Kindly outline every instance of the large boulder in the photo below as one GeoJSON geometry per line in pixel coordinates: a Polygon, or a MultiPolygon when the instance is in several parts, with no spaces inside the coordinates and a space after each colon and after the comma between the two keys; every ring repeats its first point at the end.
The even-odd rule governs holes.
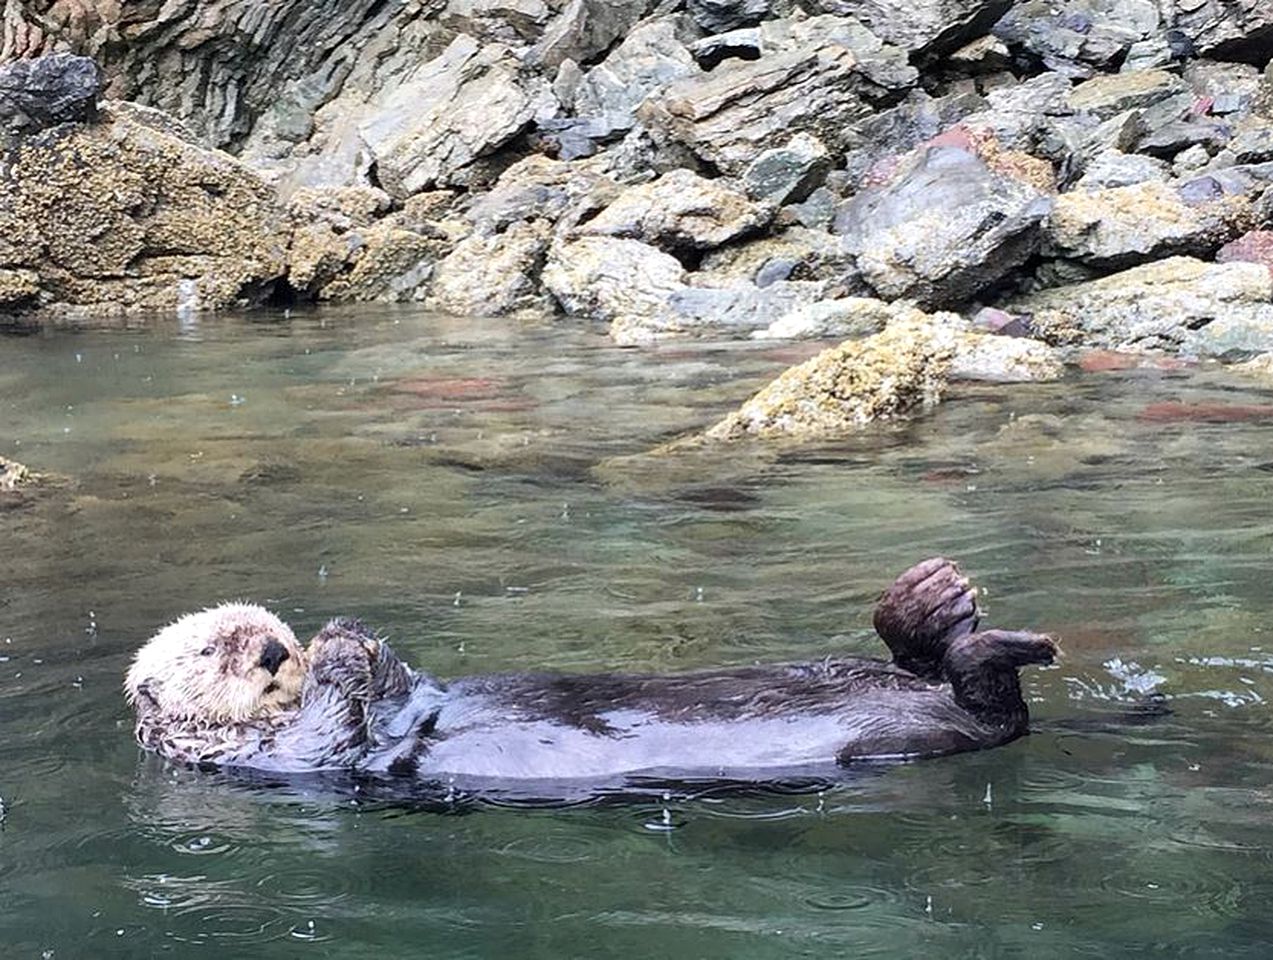
{"type": "Polygon", "coordinates": [[[525,71],[511,52],[500,44],[481,45],[474,38],[461,34],[440,54],[379,100],[373,113],[359,123],[359,133],[375,159],[378,182],[394,197],[403,198],[432,186],[463,185],[472,181],[470,166],[517,135],[535,119],[552,115],[558,104],[546,79],[525,71]]]}
{"type": "Polygon", "coordinates": [[[715,248],[762,228],[773,215],[773,207],[754,203],[744,194],[719,180],[707,180],[688,170],[678,169],[669,172],[651,183],[631,186],[622,191],[596,216],[579,227],[577,234],[634,238],[670,250],[702,250],[715,248]]]}
{"type": "Polygon", "coordinates": [[[1207,255],[1254,225],[1256,214],[1253,204],[1244,196],[1222,197],[1212,202],[1186,203],[1177,188],[1165,182],[1152,180],[1128,186],[1092,191],[1076,190],[1057,197],[1047,226],[1043,254],[1073,259],[1102,268],[1117,268],[1180,253],[1207,255]]]}
{"type": "Polygon", "coordinates": [[[1003,277],[1038,251],[1040,227],[1051,206],[1051,197],[1037,186],[1017,176],[1011,164],[996,164],[997,170],[970,149],[957,146],[933,146],[919,150],[900,165],[884,183],[863,188],[840,209],[833,229],[843,237],[846,248],[856,255],[858,268],[868,284],[884,299],[910,298],[928,307],[962,304],[1003,277]]]}
{"type": "Polygon", "coordinates": [[[8,309],[58,305],[96,314],[148,309],[215,308],[264,298],[284,272],[288,225],[271,189],[258,175],[228,155],[199,146],[171,118],[133,105],[107,102],[97,123],[62,123],[17,139],[0,170],[0,261],[8,309]]]}
{"type": "Polygon", "coordinates": [[[1158,349],[1222,357],[1273,351],[1273,277],[1264,265],[1250,262],[1209,263],[1187,257],[1173,257],[1087,282],[1057,287],[1016,299],[1007,305],[1008,312],[1029,315],[1033,329],[1050,343],[1086,345],[1112,349],[1158,349]]]}
{"type": "Polygon", "coordinates": [[[456,314],[486,316],[505,315],[529,310],[542,311],[548,306],[547,298],[538,285],[537,280],[549,243],[551,228],[547,221],[516,222],[501,234],[475,234],[463,240],[444,258],[436,264],[426,300],[428,308],[456,314]]]}
{"type": "Polygon", "coordinates": [[[673,292],[684,288],[685,269],[674,257],[637,240],[611,237],[584,237],[552,245],[542,275],[542,282],[568,315],[609,322],[621,316],[640,316],[661,313],[673,292]]]}
{"type": "Polygon", "coordinates": [[[1047,67],[1075,77],[1088,77],[1097,69],[1111,69],[1121,61],[1136,44],[1144,42],[1158,33],[1161,23],[1159,7],[1155,0],[1027,0],[1013,6],[994,28],[995,35],[1038,59],[1047,67]]]}

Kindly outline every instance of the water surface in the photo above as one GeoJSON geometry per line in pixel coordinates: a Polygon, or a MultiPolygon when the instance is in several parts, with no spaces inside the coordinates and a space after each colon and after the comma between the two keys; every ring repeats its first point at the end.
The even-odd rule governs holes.
{"type": "Polygon", "coordinates": [[[663,459],[639,453],[711,421],[810,348],[781,344],[687,342],[627,351],[576,325],[440,318],[408,310],[366,309],[0,338],[0,453],[64,478],[46,493],[0,512],[0,951],[5,957],[296,956],[566,957],[1013,956],[1267,957],[1273,877],[1271,560],[1273,541],[1273,393],[1209,368],[1078,374],[1057,385],[961,388],[932,416],[817,448],[708,450],[663,459]],[[666,670],[882,650],[869,627],[870,604],[895,572],[933,552],[956,556],[985,588],[989,623],[1055,631],[1067,652],[1059,666],[1026,674],[1037,732],[1005,749],[865,772],[822,794],[705,795],[564,810],[491,810],[455,816],[363,801],[309,784],[269,785],[172,768],[137,752],[118,687],[131,650],[168,618],[229,597],[267,601],[306,636],[333,614],[357,614],[382,629],[406,658],[442,675],[521,668],[666,670]],[[1169,696],[1170,716],[1134,723],[1134,705],[1149,690],[1169,696]]]}

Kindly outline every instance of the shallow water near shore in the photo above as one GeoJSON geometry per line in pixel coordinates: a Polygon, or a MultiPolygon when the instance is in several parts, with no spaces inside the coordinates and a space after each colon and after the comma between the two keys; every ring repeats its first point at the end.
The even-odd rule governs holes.
{"type": "Polygon", "coordinates": [[[566,957],[1009,956],[1267,956],[1273,883],[1273,597],[1268,588],[1273,542],[1273,392],[1211,368],[1078,374],[1050,386],[962,386],[933,415],[818,448],[698,450],[668,458],[638,456],[668,438],[712,422],[780,369],[814,352],[810,345],[690,342],[628,351],[577,325],[441,318],[410,310],[362,308],[0,338],[0,453],[66,479],[0,512],[0,951],[5,957],[296,956],[566,957]],[[271,784],[173,768],[137,752],[119,685],[131,651],[167,619],[228,597],[266,601],[306,637],[331,615],[358,615],[381,629],[405,658],[442,676],[507,669],[658,670],[883,651],[869,627],[870,604],[894,573],[935,552],[957,557],[986,591],[987,623],[1056,632],[1066,652],[1058,666],[1024,674],[1036,733],[997,751],[856,772],[823,792],[679,795],[561,809],[444,813],[370,801],[313,783],[271,784]],[[1151,692],[1166,694],[1170,715],[1145,718],[1136,709],[1151,692]]]}

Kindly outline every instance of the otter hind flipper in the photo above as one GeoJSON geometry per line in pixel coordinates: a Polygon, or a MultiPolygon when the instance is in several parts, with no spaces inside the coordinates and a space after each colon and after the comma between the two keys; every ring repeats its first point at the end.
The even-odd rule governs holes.
{"type": "Polygon", "coordinates": [[[950,682],[956,702],[978,718],[1018,734],[1024,732],[1028,723],[1028,711],[1021,692],[1018,670],[1022,666],[1051,664],[1059,654],[1059,648],[1052,636],[1025,631],[988,630],[958,638],[950,644],[943,662],[943,675],[950,682]]]}
{"type": "Polygon", "coordinates": [[[900,575],[881,597],[874,612],[874,627],[892,652],[896,664],[926,679],[938,680],[941,676],[943,658],[951,642],[975,632],[980,616],[976,600],[976,589],[952,561],[942,557],[933,557],[918,563],[900,575]]]}

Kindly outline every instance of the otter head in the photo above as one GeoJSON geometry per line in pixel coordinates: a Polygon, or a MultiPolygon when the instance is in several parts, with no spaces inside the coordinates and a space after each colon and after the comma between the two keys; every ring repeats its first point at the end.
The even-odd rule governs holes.
{"type": "Polygon", "coordinates": [[[228,603],[184,616],[161,630],[138,651],[126,677],[125,689],[129,702],[138,710],[172,718],[214,723],[239,722],[262,718],[298,704],[305,671],[305,657],[290,628],[266,609],[252,604],[228,603]]]}

